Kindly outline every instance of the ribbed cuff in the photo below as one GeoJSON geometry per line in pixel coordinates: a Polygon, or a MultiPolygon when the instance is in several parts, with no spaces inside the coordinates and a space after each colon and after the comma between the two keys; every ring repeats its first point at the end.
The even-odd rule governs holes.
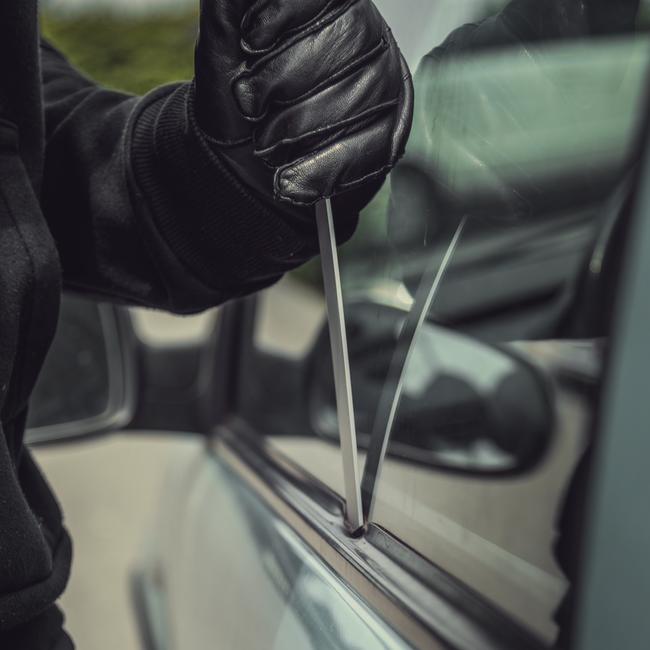
{"type": "Polygon", "coordinates": [[[132,132],[132,166],[138,185],[147,199],[156,228],[174,254],[206,285],[216,289],[240,294],[245,287],[270,282],[317,254],[316,223],[300,215],[293,218],[260,199],[233,174],[189,119],[188,108],[191,86],[185,83],[180,86],[161,88],[144,98],[132,132]]]}
{"type": "MultiPolygon", "coordinates": [[[[155,226],[171,250],[198,279],[211,288],[239,295],[272,283],[284,274],[318,254],[317,232],[313,210],[275,204],[271,197],[261,197],[234,174],[215,147],[203,135],[191,117],[191,83],[173,87],[160,88],[144,98],[132,132],[132,167],[138,185],[149,202],[155,226]]],[[[359,211],[377,191],[379,185],[335,198],[337,239],[342,243],[351,237],[356,228],[359,211]]]]}

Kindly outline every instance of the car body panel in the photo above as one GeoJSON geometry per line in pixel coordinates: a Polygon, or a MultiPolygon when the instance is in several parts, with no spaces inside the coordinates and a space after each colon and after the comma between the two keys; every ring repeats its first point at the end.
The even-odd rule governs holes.
{"type": "Polygon", "coordinates": [[[284,521],[275,513],[217,456],[200,447],[179,458],[166,484],[167,506],[145,548],[137,579],[141,612],[147,619],[147,639],[154,639],[158,649],[192,648],[196,650],[219,648],[240,650],[265,648],[281,650],[287,648],[361,650],[409,648],[407,644],[339,576],[335,575],[284,521]]]}

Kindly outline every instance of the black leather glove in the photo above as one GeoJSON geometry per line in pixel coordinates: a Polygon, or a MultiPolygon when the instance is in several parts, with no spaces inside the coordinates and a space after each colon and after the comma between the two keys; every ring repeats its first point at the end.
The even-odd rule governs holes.
{"type": "Polygon", "coordinates": [[[404,151],[412,119],[413,92],[409,70],[385,21],[370,0],[202,0],[200,33],[196,54],[194,112],[199,126],[241,179],[259,192],[296,205],[311,205],[321,199],[366,186],[368,181],[381,182],[404,151]]]}

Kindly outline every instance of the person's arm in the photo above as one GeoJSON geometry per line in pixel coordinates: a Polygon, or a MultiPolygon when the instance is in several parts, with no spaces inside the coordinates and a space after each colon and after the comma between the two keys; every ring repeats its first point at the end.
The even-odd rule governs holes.
{"type": "Polygon", "coordinates": [[[42,204],[60,253],[66,287],[181,312],[196,311],[271,284],[285,272],[315,255],[318,248],[313,206],[321,198],[334,197],[340,241],[352,235],[360,209],[371,199],[404,149],[412,117],[411,77],[388,26],[370,0],[343,2],[337,0],[207,0],[201,3],[201,30],[196,52],[194,82],[160,88],[141,99],[98,87],[74,70],[55,49],[44,43],[42,53],[47,142],[42,204]]]}
{"type": "Polygon", "coordinates": [[[188,114],[189,83],[161,88],[141,99],[100,87],[78,73],[50,44],[42,43],[42,59],[47,141],[42,205],[57,244],[67,288],[137,304],[160,307],[179,312],[197,311],[270,284],[287,270],[311,257],[317,249],[313,224],[258,198],[230,173],[193,126],[188,114]]]}

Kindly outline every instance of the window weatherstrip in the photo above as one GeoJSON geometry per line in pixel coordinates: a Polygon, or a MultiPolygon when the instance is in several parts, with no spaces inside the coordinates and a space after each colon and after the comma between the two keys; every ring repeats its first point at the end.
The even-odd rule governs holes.
{"type": "Polygon", "coordinates": [[[393,354],[376,413],[363,474],[361,489],[362,495],[363,513],[367,521],[371,520],[375,499],[376,489],[402,392],[404,375],[414,348],[417,336],[432,306],[459,242],[467,220],[466,215],[460,222],[439,266],[435,263],[426,269],[416,294],[413,306],[407,316],[398,338],[396,349],[393,354]]]}
{"type": "Polygon", "coordinates": [[[316,207],[316,218],[318,230],[323,280],[326,301],[336,396],[338,423],[341,447],[346,508],[346,524],[351,532],[355,532],[362,528],[364,523],[362,509],[357,457],[357,444],[348,350],[340,275],[331,201],[326,199],[319,202],[316,207]]]}
{"type": "Polygon", "coordinates": [[[533,636],[455,578],[438,568],[371,523],[362,537],[352,537],[343,531],[342,499],[264,441],[263,437],[239,420],[230,420],[217,429],[210,448],[215,457],[236,474],[265,503],[310,546],[319,559],[326,564],[384,620],[414,648],[469,650],[542,650],[544,646],[533,636]]]}

